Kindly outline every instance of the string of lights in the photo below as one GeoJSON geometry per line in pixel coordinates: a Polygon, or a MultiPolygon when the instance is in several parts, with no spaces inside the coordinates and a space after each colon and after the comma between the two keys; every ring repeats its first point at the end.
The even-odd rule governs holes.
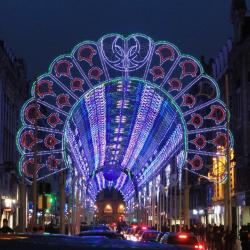
{"type": "MultiPolygon", "coordinates": [[[[21,156],[19,164],[19,174],[24,174],[27,181],[32,182],[34,165],[34,147],[38,146],[38,157],[37,178],[42,179],[59,172],[66,167],[74,168],[78,175],[83,176],[86,182],[85,187],[92,204],[98,192],[105,188],[116,188],[122,192],[127,202],[132,199],[136,192],[143,190],[146,198],[145,188],[151,192],[152,181],[166,165],[172,167],[171,159],[177,156],[177,168],[180,173],[186,163],[185,168],[198,175],[208,158],[215,157],[218,146],[233,146],[233,139],[231,135],[228,142],[226,131],[226,122],[228,114],[225,104],[221,101],[218,85],[214,80],[205,74],[200,63],[191,56],[182,54],[173,44],[164,41],[156,42],[143,34],[133,34],[126,38],[118,34],[109,34],[101,38],[98,42],[88,41],[78,44],[69,54],[60,56],[53,61],[46,74],[41,75],[33,84],[30,98],[24,105],[21,111],[22,126],[18,133],[16,142],[21,156]]],[[[169,167],[166,173],[169,177],[169,167]]]]}

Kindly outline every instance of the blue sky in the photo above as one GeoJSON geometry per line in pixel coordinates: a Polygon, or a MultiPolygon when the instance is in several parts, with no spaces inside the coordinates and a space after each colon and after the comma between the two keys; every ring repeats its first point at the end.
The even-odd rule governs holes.
{"type": "Polygon", "coordinates": [[[0,16],[0,39],[5,41],[8,45],[18,57],[23,57],[27,64],[29,72],[29,77],[32,78],[46,72],[49,64],[54,58],[63,53],[67,53],[79,42],[85,40],[96,40],[106,33],[117,32],[125,35],[136,32],[144,33],[150,36],[155,40],[167,40],[177,45],[181,51],[199,57],[202,53],[208,57],[214,57],[226,41],[232,34],[232,30],[230,18],[230,0],[171,0],[53,0],[7,0],[1,1],[0,16]]]}

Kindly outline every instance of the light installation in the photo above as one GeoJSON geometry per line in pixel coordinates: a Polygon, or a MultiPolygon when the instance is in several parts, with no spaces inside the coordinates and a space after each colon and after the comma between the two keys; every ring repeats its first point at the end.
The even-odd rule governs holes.
{"type": "Polygon", "coordinates": [[[122,192],[126,201],[130,200],[139,190],[145,190],[145,185],[158,175],[163,166],[167,166],[173,157],[178,156],[177,166],[179,170],[185,165],[193,171],[200,171],[212,157],[216,156],[216,150],[218,146],[226,147],[232,140],[228,141],[226,130],[227,112],[225,105],[220,99],[219,89],[215,81],[205,74],[199,62],[194,58],[188,55],[183,55],[173,44],[163,41],[155,42],[150,38],[141,34],[134,34],[128,37],[124,37],[118,34],[110,34],[103,37],[97,42],[86,41],[77,45],[70,54],[60,56],[53,61],[47,73],[37,78],[33,85],[31,93],[32,97],[24,104],[21,112],[22,126],[17,135],[17,145],[21,155],[19,166],[20,174],[24,174],[27,180],[32,182],[34,175],[39,180],[56,173],[66,168],[73,168],[84,180],[89,195],[92,200],[101,189],[108,187],[114,187],[122,192]]]}

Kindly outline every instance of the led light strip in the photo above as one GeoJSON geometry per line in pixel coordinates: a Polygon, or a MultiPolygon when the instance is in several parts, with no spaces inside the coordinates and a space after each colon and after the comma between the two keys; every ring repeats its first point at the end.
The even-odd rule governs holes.
{"type": "Polygon", "coordinates": [[[99,190],[97,191],[100,191],[105,188],[105,179],[102,172],[100,172],[96,174],[97,184],[98,182],[98,188],[99,190]]]}
{"type": "Polygon", "coordinates": [[[131,199],[131,196],[132,198],[135,192],[134,187],[134,183],[133,185],[132,181],[128,181],[124,186],[123,190],[125,202],[126,202],[131,199]]]}
{"type": "MultiPolygon", "coordinates": [[[[167,107],[169,108],[164,110],[164,115],[161,115],[164,117],[161,123],[162,123],[158,132],[155,136],[154,135],[153,141],[150,141],[150,145],[148,146],[147,150],[144,154],[139,166],[135,166],[138,167],[132,172],[134,172],[136,176],[139,170],[140,171],[141,170],[141,166],[145,166],[146,163],[150,157],[151,156],[152,156],[157,148],[162,142],[166,137],[168,133],[175,121],[176,117],[176,113],[169,107],[167,107]]],[[[132,169],[134,168],[133,166],[132,169]]]]}
{"type": "Polygon", "coordinates": [[[86,159],[85,161],[82,155],[82,152],[80,152],[78,143],[76,142],[74,132],[73,134],[72,130],[68,127],[66,131],[67,139],[69,145],[72,152],[77,152],[73,154],[73,156],[75,160],[77,165],[78,171],[80,171],[83,176],[85,176],[85,178],[87,178],[89,174],[89,170],[88,165],[86,159]]]}
{"type": "Polygon", "coordinates": [[[102,84],[89,94],[85,96],[86,106],[88,113],[89,120],[91,131],[93,147],[94,147],[95,161],[95,170],[99,167],[104,165],[105,158],[106,142],[106,111],[105,92],[105,88],[103,84],[102,84]]]}
{"type": "MultiPolygon", "coordinates": [[[[116,129],[117,131],[116,135],[114,135],[118,138],[121,138],[122,136],[123,127],[122,129],[123,123],[122,125],[124,117],[125,117],[123,113],[125,105],[125,100],[127,93],[127,89],[129,88],[129,84],[126,82],[120,81],[119,83],[118,81],[117,87],[118,91],[122,91],[122,99],[120,100],[121,104],[119,108],[119,115],[117,121],[118,125],[116,129]]],[[[118,140],[116,140],[115,143],[114,152],[118,152],[119,150],[119,145],[122,143],[118,140]]],[[[116,160],[117,157],[117,154],[113,156],[116,160]]]]}
{"type": "Polygon", "coordinates": [[[142,186],[145,182],[147,182],[149,178],[153,176],[153,173],[156,174],[164,162],[166,162],[173,153],[174,152],[175,152],[179,145],[182,145],[183,137],[183,131],[182,127],[179,123],[177,127],[170,137],[167,142],[157,156],[151,163],[149,166],[140,177],[138,181],[138,187],[142,186]]]}
{"type": "Polygon", "coordinates": [[[133,165],[141,150],[148,136],[160,109],[163,99],[163,98],[156,94],[154,89],[150,86],[146,85],[144,88],[136,120],[127,150],[121,165],[125,168],[130,169],[133,165]]]}
{"type": "Polygon", "coordinates": [[[116,189],[120,190],[123,186],[127,178],[127,175],[126,174],[122,172],[118,179],[117,179],[115,187],[116,189]]]}
{"type": "MultiPolygon", "coordinates": [[[[83,147],[85,157],[86,156],[88,164],[91,167],[93,165],[91,155],[91,149],[89,148],[92,142],[90,142],[85,134],[82,134],[86,131],[85,120],[83,116],[88,112],[84,113],[79,110],[82,110],[82,107],[79,108],[73,118],[73,121],[71,121],[76,127],[80,138],[79,143],[80,141],[83,147]]],[[[93,169],[90,170],[93,171],[93,169]]],[[[81,105],[83,105],[82,103],[81,105]]]]}

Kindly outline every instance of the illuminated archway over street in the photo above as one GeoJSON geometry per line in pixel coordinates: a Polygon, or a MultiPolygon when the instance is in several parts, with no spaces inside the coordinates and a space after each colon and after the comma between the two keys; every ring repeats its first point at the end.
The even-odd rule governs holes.
{"type": "Polygon", "coordinates": [[[166,168],[165,186],[169,184],[169,163],[175,159],[174,166],[181,170],[184,166],[195,171],[199,171],[204,167],[211,157],[216,156],[217,146],[227,146],[228,140],[226,131],[227,111],[224,104],[220,99],[218,86],[214,80],[205,74],[199,62],[191,56],[181,54],[175,46],[167,42],[155,42],[145,35],[135,34],[126,38],[117,34],[110,34],[103,37],[97,42],[86,41],[77,45],[70,54],[57,57],[50,66],[47,73],[37,78],[33,85],[31,99],[26,102],[21,112],[23,126],[19,131],[17,138],[17,145],[22,156],[19,163],[20,175],[24,174],[27,181],[32,182],[34,175],[38,180],[57,173],[66,168],[70,168],[76,176],[81,176],[82,184],[91,200],[94,200],[98,192],[108,187],[113,187],[122,192],[126,203],[134,197],[138,197],[138,193],[148,193],[153,179],[156,179],[161,169],[166,168]]]}

